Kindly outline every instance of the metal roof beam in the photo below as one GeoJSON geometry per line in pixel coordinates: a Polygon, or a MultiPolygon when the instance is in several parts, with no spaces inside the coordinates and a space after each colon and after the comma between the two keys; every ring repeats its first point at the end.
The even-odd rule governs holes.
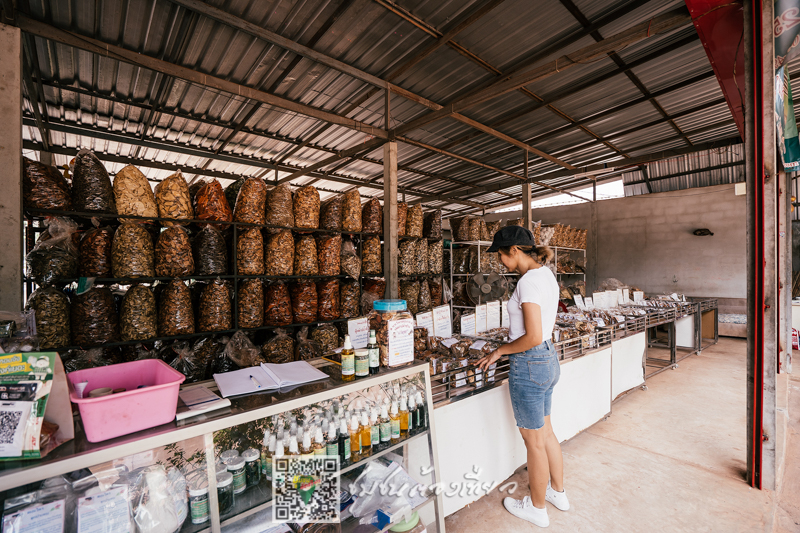
{"type": "Polygon", "coordinates": [[[650,182],[658,181],[694,174],[733,167],[736,166],[742,166],[746,163],[743,161],[735,161],[698,169],[692,169],[680,172],[662,176],[651,177],[647,177],[644,179],[624,183],[624,185],[648,184],[648,190],[650,182]]]}

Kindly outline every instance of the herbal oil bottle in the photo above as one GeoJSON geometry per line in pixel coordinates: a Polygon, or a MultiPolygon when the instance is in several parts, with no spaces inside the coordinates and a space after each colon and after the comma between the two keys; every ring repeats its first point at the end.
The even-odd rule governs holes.
{"type": "Polygon", "coordinates": [[[355,349],[355,372],[356,378],[361,378],[369,376],[369,353],[367,349],[361,348],[363,349],[355,349]]]}
{"type": "Polygon", "coordinates": [[[380,442],[382,447],[388,445],[391,439],[391,420],[387,412],[387,407],[385,404],[381,406],[381,415],[379,421],[380,442]]]}
{"type": "Polygon", "coordinates": [[[337,431],[336,426],[331,425],[328,430],[326,450],[326,455],[333,456],[339,456],[338,445],[337,431]]]}
{"type": "Polygon", "coordinates": [[[400,432],[402,437],[407,437],[409,432],[409,413],[407,405],[407,399],[405,395],[401,396],[400,405],[399,415],[400,427],[400,432]]]}
{"type": "Polygon", "coordinates": [[[371,439],[371,443],[373,451],[376,451],[380,446],[380,425],[378,421],[378,411],[373,409],[371,415],[371,422],[370,429],[371,439]]]}
{"type": "Polygon", "coordinates": [[[268,428],[264,433],[264,434],[260,456],[261,464],[261,471],[262,475],[266,475],[266,464],[269,459],[270,455],[269,447],[271,439],[271,434],[268,428]]]}
{"type": "Polygon", "coordinates": [[[354,415],[351,420],[349,435],[350,437],[351,461],[355,463],[360,459],[361,453],[361,441],[359,427],[359,423],[356,417],[354,415]]]}
{"type": "Polygon", "coordinates": [[[340,464],[344,465],[350,460],[351,452],[351,445],[349,431],[346,421],[343,418],[340,423],[338,447],[338,453],[340,457],[340,464]]]}
{"type": "Polygon", "coordinates": [[[408,399],[408,434],[411,435],[415,433],[418,429],[415,422],[416,410],[416,405],[414,393],[410,393],[408,399]]]}
{"type": "Polygon", "coordinates": [[[297,442],[296,437],[290,437],[289,446],[289,450],[287,456],[292,457],[299,457],[300,455],[297,442]]]}
{"type": "Polygon", "coordinates": [[[314,442],[312,448],[315,456],[326,455],[326,444],[323,435],[323,431],[321,427],[318,427],[316,431],[314,442]]]}
{"type": "Polygon", "coordinates": [[[360,430],[362,457],[368,457],[372,451],[372,443],[371,428],[368,415],[366,411],[362,411],[360,430]]]}
{"type": "Polygon", "coordinates": [[[344,342],[344,346],[341,352],[341,360],[342,380],[347,382],[355,380],[355,353],[353,349],[349,335],[345,335],[344,342]]]}
{"type": "Polygon", "coordinates": [[[391,440],[392,444],[399,442],[401,434],[401,427],[400,416],[398,410],[398,406],[396,402],[392,402],[390,418],[391,422],[391,440]]]}
{"type": "Polygon", "coordinates": [[[379,373],[380,361],[380,354],[379,347],[377,344],[375,330],[370,330],[369,341],[367,346],[369,361],[369,374],[373,375],[379,373]]]}
{"type": "MultiPolygon", "coordinates": [[[[264,470],[264,475],[266,480],[271,481],[272,479],[272,458],[275,454],[278,443],[276,435],[271,435],[266,458],[265,460],[262,456],[262,466],[264,470]]],[[[282,448],[282,440],[281,442],[281,450],[282,448]]]]}
{"type": "Polygon", "coordinates": [[[418,391],[416,394],[416,415],[415,426],[418,430],[422,430],[427,428],[428,424],[428,419],[427,408],[423,400],[422,393],[418,391]]]}

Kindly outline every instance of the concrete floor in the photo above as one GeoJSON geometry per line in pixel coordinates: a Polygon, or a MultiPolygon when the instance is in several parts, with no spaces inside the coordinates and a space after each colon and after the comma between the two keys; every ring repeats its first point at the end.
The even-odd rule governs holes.
{"type": "MultiPolygon", "coordinates": [[[[680,362],[678,369],[665,371],[647,380],[648,391],[637,390],[615,403],[610,417],[562,444],[565,466],[565,484],[572,508],[564,514],[548,504],[551,532],[746,532],[761,531],[799,532],[800,525],[800,374],[789,382],[791,422],[787,432],[787,457],[783,488],[778,494],[750,489],[744,481],[746,444],[746,341],[723,337],[718,344],[680,362]]],[[[535,531],[537,527],[511,516],[502,506],[502,498],[509,494],[496,490],[446,519],[447,531],[462,533],[535,531]]],[[[508,480],[518,482],[516,499],[528,494],[527,471],[521,470],[508,480]]]]}

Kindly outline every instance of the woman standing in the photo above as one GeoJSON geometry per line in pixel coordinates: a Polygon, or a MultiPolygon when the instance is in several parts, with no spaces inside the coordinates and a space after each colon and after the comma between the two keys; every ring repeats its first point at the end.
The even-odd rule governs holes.
{"type": "Polygon", "coordinates": [[[560,445],[553,431],[550,421],[552,392],[560,377],[560,366],[551,340],[559,302],[559,286],[552,271],[543,265],[552,258],[552,251],[546,247],[536,247],[531,231],[518,226],[507,226],[498,231],[488,252],[499,252],[500,258],[509,271],[518,273],[520,277],[516,288],[508,303],[509,327],[509,342],[479,361],[477,365],[485,371],[503,355],[510,355],[509,388],[514,415],[527,449],[527,463],[531,496],[526,496],[520,501],[507,496],[503,503],[509,512],[540,527],[547,527],[549,523],[545,500],[564,512],[570,508],[563,486],[563,462],[560,445]]]}

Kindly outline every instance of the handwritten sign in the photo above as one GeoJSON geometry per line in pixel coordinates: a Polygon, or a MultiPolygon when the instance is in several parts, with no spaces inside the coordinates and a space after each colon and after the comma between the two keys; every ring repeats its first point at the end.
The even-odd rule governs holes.
{"type": "Polygon", "coordinates": [[[623,293],[623,299],[626,304],[630,302],[630,293],[629,289],[625,288],[626,289],[622,289],[623,293]]]}
{"type": "Polygon", "coordinates": [[[586,310],[586,305],[584,302],[583,297],[579,294],[575,294],[573,297],[575,303],[577,307],[581,310],[586,310]]]}
{"type": "Polygon", "coordinates": [[[587,310],[591,310],[594,309],[594,303],[592,297],[586,297],[585,300],[585,305],[587,310]]]}
{"type": "Polygon", "coordinates": [[[501,326],[501,316],[500,301],[487,302],[487,317],[486,324],[487,330],[498,328],[501,326]]]}
{"type": "Polygon", "coordinates": [[[367,317],[355,318],[357,319],[348,320],[348,333],[350,337],[352,346],[355,349],[364,348],[368,345],[369,335],[369,321],[367,317]]]}
{"type": "Polygon", "coordinates": [[[433,309],[434,332],[436,337],[449,338],[452,336],[452,323],[450,305],[443,305],[433,309]]]}
{"type": "Polygon", "coordinates": [[[417,326],[427,328],[429,336],[435,336],[434,327],[433,312],[427,312],[423,313],[417,314],[416,319],[417,326]]]}
{"type": "Polygon", "coordinates": [[[471,314],[469,315],[462,315],[460,320],[461,330],[461,335],[476,335],[476,314],[471,314]]]}
{"type": "Polygon", "coordinates": [[[414,322],[411,318],[398,320],[390,320],[387,327],[388,337],[388,366],[392,367],[412,362],[414,358],[414,336],[413,332],[414,322]]]}
{"type": "Polygon", "coordinates": [[[487,327],[487,304],[483,304],[476,307],[476,311],[475,315],[476,319],[476,334],[478,334],[486,331],[487,327]]]}

